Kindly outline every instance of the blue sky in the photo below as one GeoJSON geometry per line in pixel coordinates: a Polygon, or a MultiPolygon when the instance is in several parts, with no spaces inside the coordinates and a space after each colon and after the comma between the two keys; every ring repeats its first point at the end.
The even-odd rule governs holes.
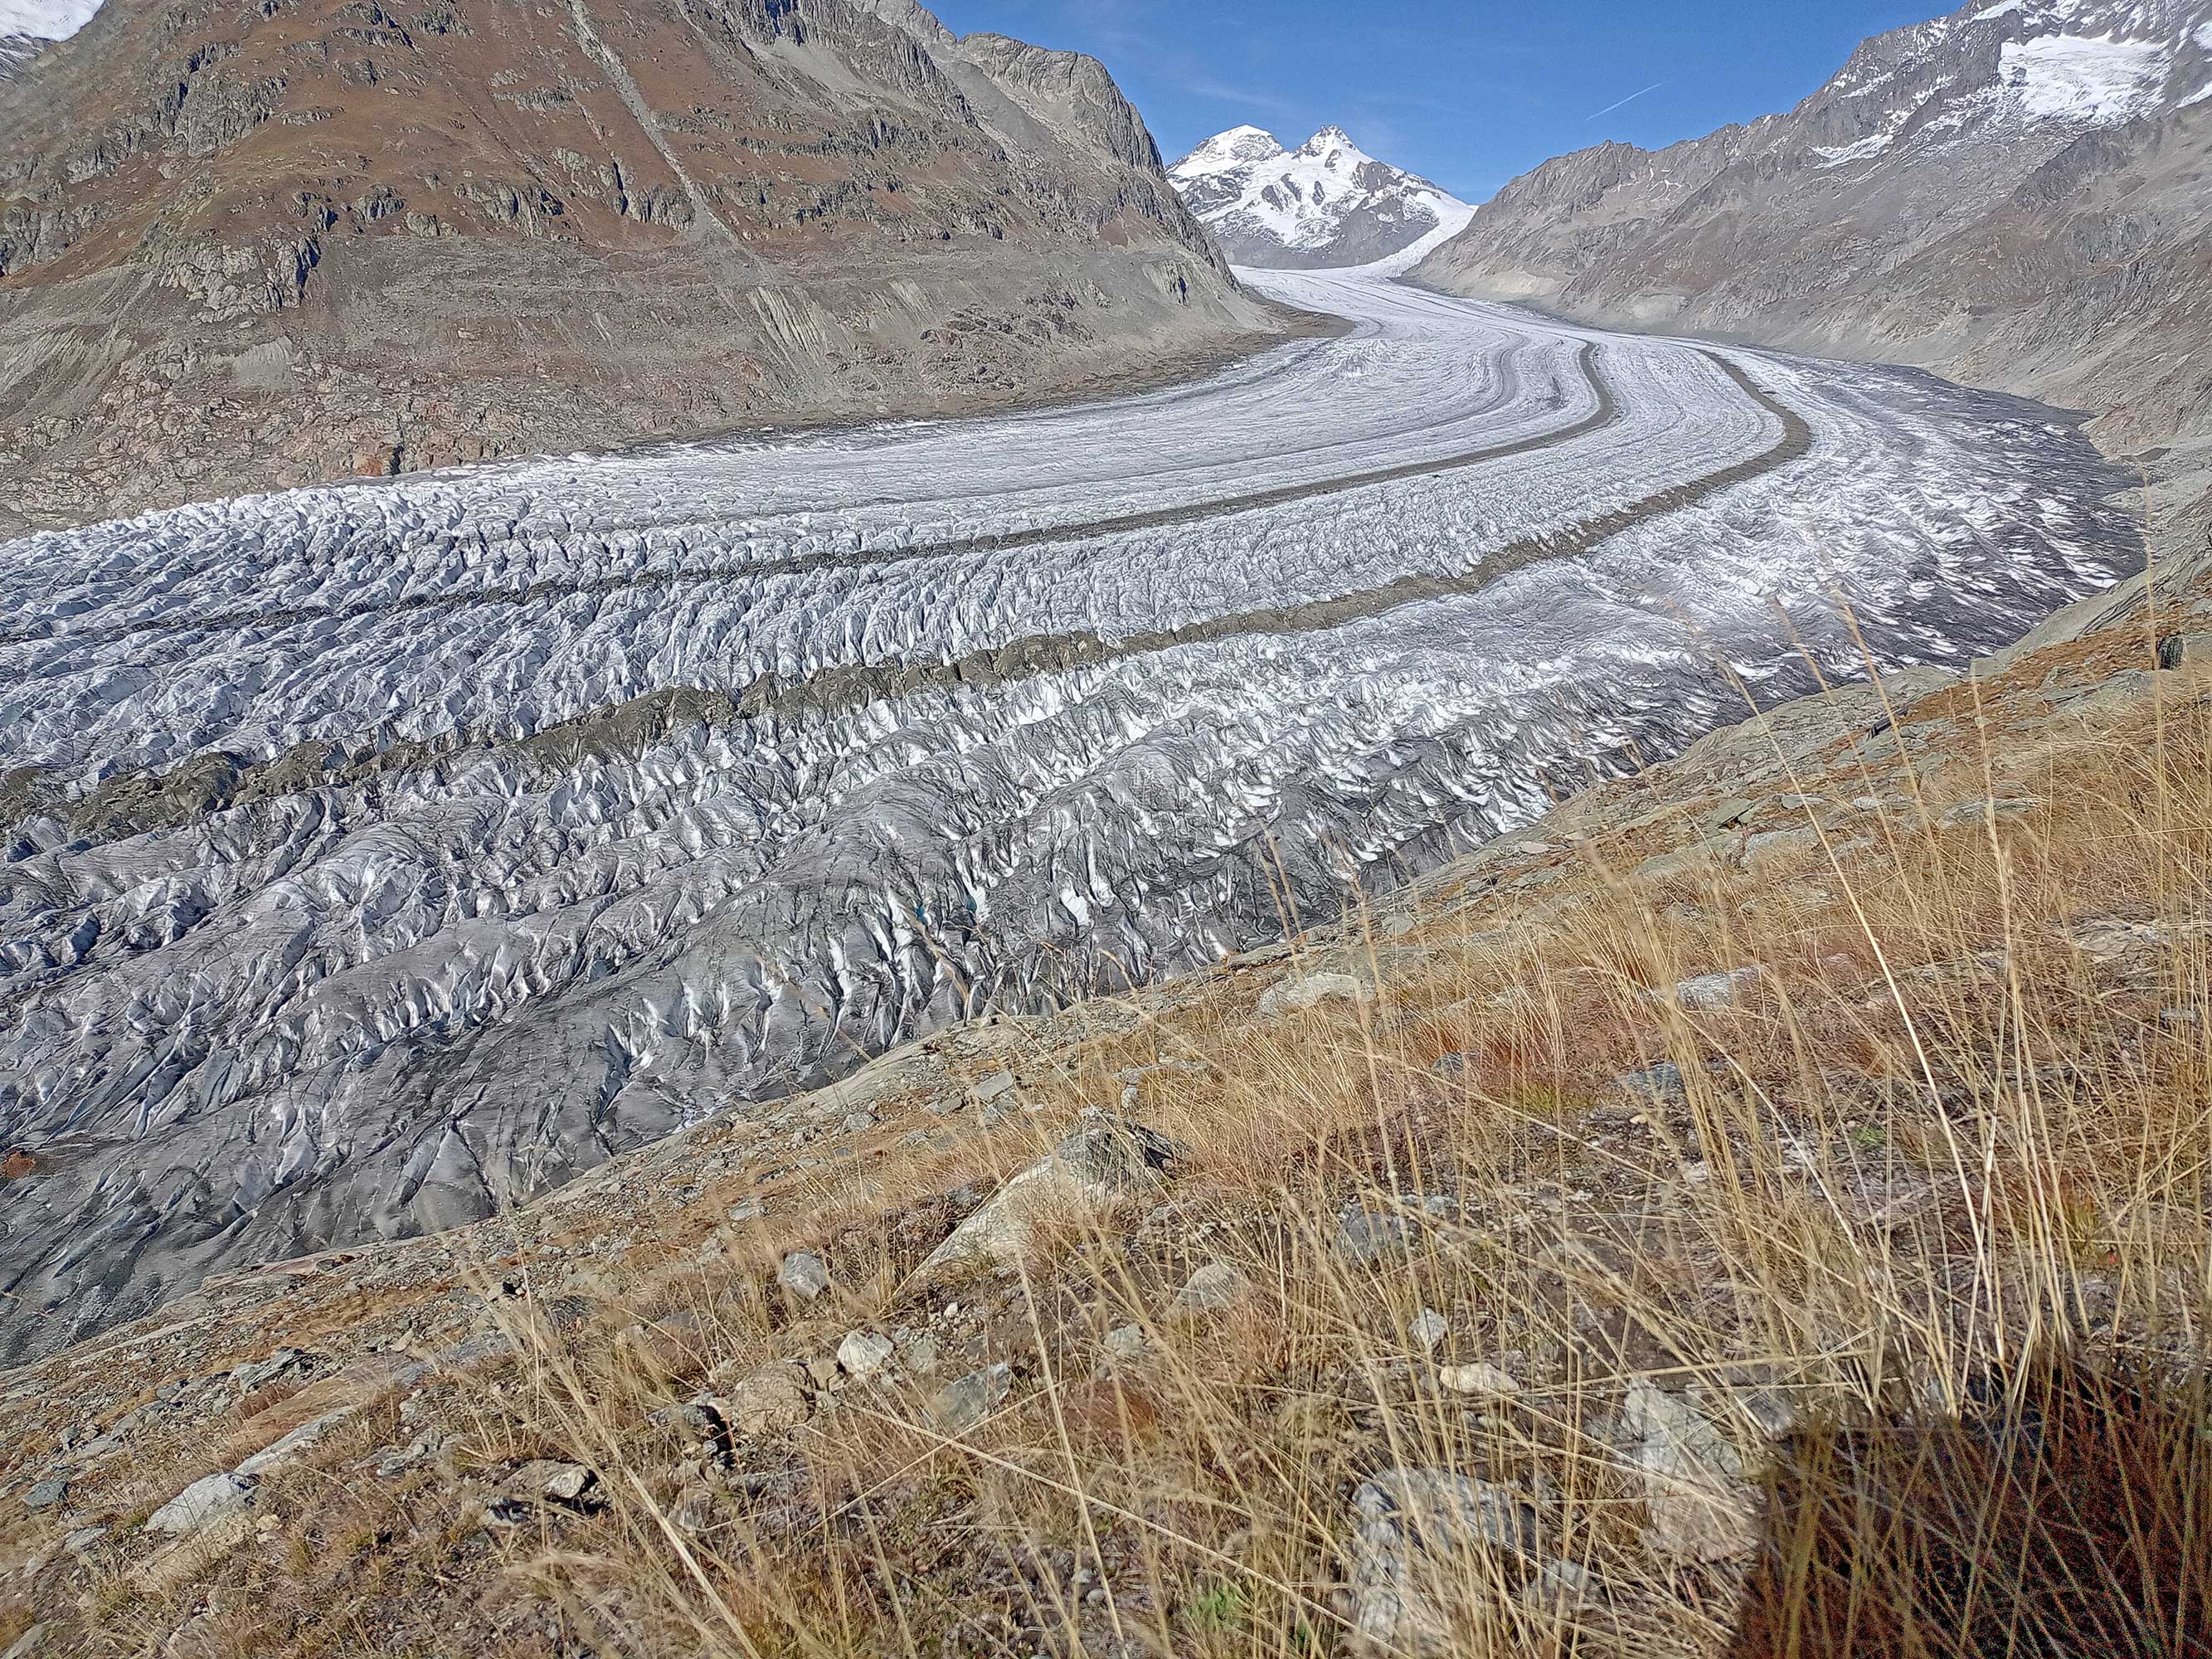
{"type": "Polygon", "coordinates": [[[1824,82],[1864,36],[1948,10],[1941,0],[1440,0],[1365,5],[1352,0],[924,0],[956,32],[994,31],[1101,57],[1143,112],[1170,161],[1212,133],[1249,121],[1293,146],[1331,121],[1344,125],[1366,149],[1477,201],[1544,158],[1612,137],[1653,147],[1790,106],[1824,82]]]}

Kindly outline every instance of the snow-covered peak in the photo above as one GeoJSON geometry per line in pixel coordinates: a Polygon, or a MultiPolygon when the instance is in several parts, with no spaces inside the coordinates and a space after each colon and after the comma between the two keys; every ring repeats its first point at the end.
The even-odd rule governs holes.
{"type": "Polygon", "coordinates": [[[1366,160],[1373,160],[1359,149],[1342,127],[1333,125],[1322,128],[1297,153],[1308,157],[1323,157],[1334,152],[1366,160]]]}
{"type": "Polygon", "coordinates": [[[1251,266],[1302,269],[1362,265],[1397,254],[1443,227],[1462,225],[1473,210],[1439,186],[1377,160],[1359,148],[1341,126],[1328,125],[1291,152],[1257,127],[1238,127],[1204,143],[1170,169],[1170,177],[1194,214],[1212,229],[1234,262],[1251,266]]]}
{"type": "Polygon", "coordinates": [[[1173,173],[1177,177],[1194,179],[1234,170],[1285,155],[1282,145],[1271,133],[1252,125],[1240,125],[1206,141],[1176,164],[1173,173]]]}

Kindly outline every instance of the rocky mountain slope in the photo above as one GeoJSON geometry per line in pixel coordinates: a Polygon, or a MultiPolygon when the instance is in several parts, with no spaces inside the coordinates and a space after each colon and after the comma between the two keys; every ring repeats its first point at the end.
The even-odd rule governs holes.
{"type": "Polygon", "coordinates": [[[779,421],[959,409],[1120,380],[1280,330],[1279,315],[1237,290],[1212,243],[1173,195],[1145,125],[1097,62],[988,35],[957,41],[911,0],[587,0],[529,9],[468,0],[388,9],[372,0],[234,8],[210,0],[116,0],[15,75],[0,115],[0,530],[246,489],[779,421]]]}
{"type": "Polygon", "coordinates": [[[1439,186],[1367,155],[1339,126],[1326,127],[1294,152],[1260,129],[1245,125],[1211,138],[1172,166],[1168,175],[1188,207],[1213,233],[1235,264],[1259,268],[1315,269],[1361,265],[1399,253],[1435,232],[1462,227],[1474,211],[1439,186]]]}
{"type": "Polygon", "coordinates": [[[1869,40],[1832,80],[1791,111],[1651,153],[1613,143],[1555,159],[1506,186],[1465,233],[1423,262],[1415,279],[1448,292],[1521,301],[1588,322],[1752,340],[1815,352],[1910,362],[2101,414],[2095,433],[2109,451],[2138,452],[2191,538],[2212,507],[2206,447],[2212,436],[2212,5],[2193,0],[1975,0],[1954,15],[1869,40]]]}

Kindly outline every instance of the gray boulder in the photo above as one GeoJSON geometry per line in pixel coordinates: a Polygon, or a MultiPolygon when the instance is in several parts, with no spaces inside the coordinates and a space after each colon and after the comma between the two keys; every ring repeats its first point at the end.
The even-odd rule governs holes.
{"type": "Polygon", "coordinates": [[[1271,988],[1261,998],[1257,1011],[1261,1018],[1279,1019],[1290,1013],[1309,1010],[1329,1000],[1345,1000],[1358,1005],[1372,1000],[1372,992],[1364,981],[1352,975],[1339,972],[1324,972],[1287,979],[1271,988]]]}
{"type": "Polygon", "coordinates": [[[1495,1549],[1525,1554],[1536,1545],[1535,1516],[1526,1500],[1513,1490],[1444,1470],[1397,1468],[1379,1473],[1358,1486],[1352,1499],[1352,1528],[1346,1557],[1355,1638],[1381,1650],[1443,1658],[1466,1651],[1461,1639],[1467,1588],[1485,1577],[1480,1556],[1495,1549]]]}
{"type": "Polygon", "coordinates": [[[188,1486],[173,1498],[154,1511],[144,1522],[147,1530],[182,1538],[246,1510],[252,1503],[258,1480],[254,1477],[226,1471],[207,1475],[188,1486]]]}
{"type": "Polygon", "coordinates": [[[1686,1400],[1641,1379],[1629,1389],[1623,1407],[1624,1425],[1639,1438],[1630,1456],[1643,1474],[1647,1517],[1646,1542],[1655,1554],[1674,1560],[1712,1562],[1746,1554],[1756,1543],[1755,1516],[1741,1455],[1717,1427],[1686,1400]]]}
{"type": "Polygon", "coordinates": [[[1086,1120],[1042,1159],[1011,1177],[993,1198],[963,1222],[921,1265],[923,1273],[963,1261],[1017,1262],[1030,1255],[1039,1223],[1048,1218],[1078,1216],[1120,1197],[1158,1189],[1176,1154],[1171,1141],[1141,1125],[1102,1114],[1086,1120]]]}

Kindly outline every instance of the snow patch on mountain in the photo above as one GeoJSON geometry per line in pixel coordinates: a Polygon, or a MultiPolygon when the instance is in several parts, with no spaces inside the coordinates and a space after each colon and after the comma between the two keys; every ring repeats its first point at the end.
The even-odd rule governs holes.
{"type": "Polygon", "coordinates": [[[1206,140],[1170,169],[1170,178],[1197,216],[1212,229],[1234,262],[1249,266],[1305,268],[1363,266],[1397,255],[1448,227],[1447,235],[1467,223],[1474,210],[1435,184],[1379,161],[1359,148],[1340,127],[1327,126],[1296,150],[1285,150],[1273,135],[1254,126],[1240,126],[1206,140]]]}
{"type": "Polygon", "coordinates": [[[38,40],[64,40],[78,32],[98,12],[101,0],[0,0],[0,39],[19,36],[38,40]]]}
{"type": "Polygon", "coordinates": [[[2000,56],[2002,74],[2031,117],[2101,126],[2118,124],[2155,109],[2172,60],[2170,46],[2160,41],[2056,35],[2005,44],[2000,56]]]}

